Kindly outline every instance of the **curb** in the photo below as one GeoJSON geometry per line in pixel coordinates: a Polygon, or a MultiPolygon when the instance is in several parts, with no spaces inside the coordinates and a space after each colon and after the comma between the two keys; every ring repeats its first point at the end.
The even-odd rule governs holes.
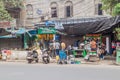
{"type": "MultiPolygon", "coordinates": [[[[118,64],[115,62],[104,62],[100,61],[102,62],[97,61],[93,62],[88,62],[81,60],[78,61],[82,62],[78,65],[83,65],[81,64],[86,65],[102,65],[115,66],[120,66],[120,64],[118,64]]],[[[8,60],[4,61],[0,60],[0,62],[24,62],[24,63],[28,61],[26,60],[8,60]]],[[[54,58],[53,61],[52,59],[50,63],[56,63],[56,60],[54,58]]],[[[42,63],[41,59],[40,61],[39,59],[39,63],[42,63]]]]}
{"type": "MultiPolygon", "coordinates": [[[[96,62],[82,62],[78,65],[100,65],[113,66],[120,66],[120,64],[112,63],[113,64],[108,64],[96,62]]],[[[6,61],[0,61],[3,62],[27,62],[27,60],[8,60],[6,61]]],[[[56,61],[51,61],[50,64],[52,63],[56,63],[56,61]]],[[[42,63],[40,60],[39,63],[42,63]]]]}

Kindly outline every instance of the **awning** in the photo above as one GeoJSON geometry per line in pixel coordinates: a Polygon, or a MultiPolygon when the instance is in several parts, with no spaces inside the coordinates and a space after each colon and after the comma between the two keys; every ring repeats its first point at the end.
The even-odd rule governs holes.
{"type": "Polygon", "coordinates": [[[13,28],[9,29],[6,29],[7,32],[18,34],[23,34],[27,31],[26,30],[25,28],[20,28],[17,30],[16,30],[13,28]]]}
{"type": "Polygon", "coordinates": [[[0,38],[13,38],[15,36],[10,35],[6,35],[4,36],[0,36],[0,38]]]}
{"type": "Polygon", "coordinates": [[[17,29],[9,28],[10,29],[5,29],[6,32],[10,34],[8,35],[9,34],[1,35],[0,34],[0,38],[12,38],[17,37],[23,34],[27,34],[28,36],[32,38],[37,34],[37,30],[33,29],[29,29],[21,28],[17,29]]]}
{"type": "Polygon", "coordinates": [[[26,29],[22,28],[21,28],[14,33],[19,34],[24,34],[26,31],[26,29]]]}
{"type": "Polygon", "coordinates": [[[37,34],[37,30],[33,29],[30,29],[20,28],[16,30],[11,28],[12,29],[6,29],[7,32],[17,34],[15,35],[20,35],[26,33],[28,33],[29,36],[36,35],[37,34]]]}
{"type": "Polygon", "coordinates": [[[6,31],[4,28],[0,28],[0,36],[8,35],[12,33],[6,31]]]}
{"type": "Polygon", "coordinates": [[[39,28],[38,30],[38,34],[56,34],[56,32],[55,28],[39,28]]]}
{"type": "Polygon", "coordinates": [[[103,32],[107,33],[112,32],[113,28],[115,28],[117,24],[120,24],[120,16],[117,16],[117,17],[106,19],[100,21],[90,22],[83,23],[73,24],[63,25],[64,27],[65,32],[69,35],[83,35],[91,33],[99,33],[103,32]]]}
{"type": "Polygon", "coordinates": [[[29,30],[28,32],[32,35],[36,35],[37,34],[37,30],[29,30]]]}

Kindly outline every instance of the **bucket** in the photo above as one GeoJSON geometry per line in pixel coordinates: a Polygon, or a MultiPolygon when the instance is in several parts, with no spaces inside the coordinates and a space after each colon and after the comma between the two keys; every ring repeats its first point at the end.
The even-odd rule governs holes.
{"type": "Polygon", "coordinates": [[[82,62],[78,61],[75,61],[75,64],[80,64],[82,62]]]}
{"type": "Polygon", "coordinates": [[[75,64],[75,62],[71,62],[71,64],[75,64]]]}

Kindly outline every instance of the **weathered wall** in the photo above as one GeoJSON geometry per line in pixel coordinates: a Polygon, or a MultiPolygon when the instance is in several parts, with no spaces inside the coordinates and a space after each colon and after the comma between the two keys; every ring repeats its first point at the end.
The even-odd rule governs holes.
{"type": "Polygon", "coordinates": [[[31,18],[27,17],[26,11],[26,7],[23,11],[23,14],[24,16],[22,21],[26,21],[25,22],[21,24],[24,24],[26,26],[32,26],[37,23],[40,23],[41,19],[41,16],[44,16],[44,19],[47,20],[59,19],[63,19],[64,18],[65,20],[66,18],[65,13],[65,4],[67,1],[71,1],[73,5],[73,16],[66,19],[69,19],[73,18],[72,19],[90,17],[107,16],[104,12],[103,15],[98,15],[95,13],[96,9],[96,4],[101,3],[101,1],[99,0],[33,0],[35,1],[31,0],[26,0],[25,5],[31,4],[33,7],[33,16],[31,18]],[[51,18],[51,3],[53,2],[57,3],[58,7],[57,5],[57,11],[58,17],[56,18],[51,18]],[[39,15],[37,14],[37,10],[39,9],[41,10],[41,14],[39,15]]]}

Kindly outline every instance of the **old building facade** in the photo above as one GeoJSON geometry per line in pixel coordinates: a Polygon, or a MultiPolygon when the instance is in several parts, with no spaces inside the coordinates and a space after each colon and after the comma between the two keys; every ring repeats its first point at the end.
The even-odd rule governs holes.
{"type": "Polygon", "coordinates": [[[70,19],[74,19],[87,18],[102,17],[109,16],[102,10],[101,9],[102,5],[101,0],[25,0],[25,4],[24,2],[25,8],[22,13],[22,18],[23,18],[21,22],[22,22],[23,26],[29,26],[29,27],[34,25],[35,23],[39,23],[45,20],[58,20],[65,19],[69,20],[70,19]]]}

